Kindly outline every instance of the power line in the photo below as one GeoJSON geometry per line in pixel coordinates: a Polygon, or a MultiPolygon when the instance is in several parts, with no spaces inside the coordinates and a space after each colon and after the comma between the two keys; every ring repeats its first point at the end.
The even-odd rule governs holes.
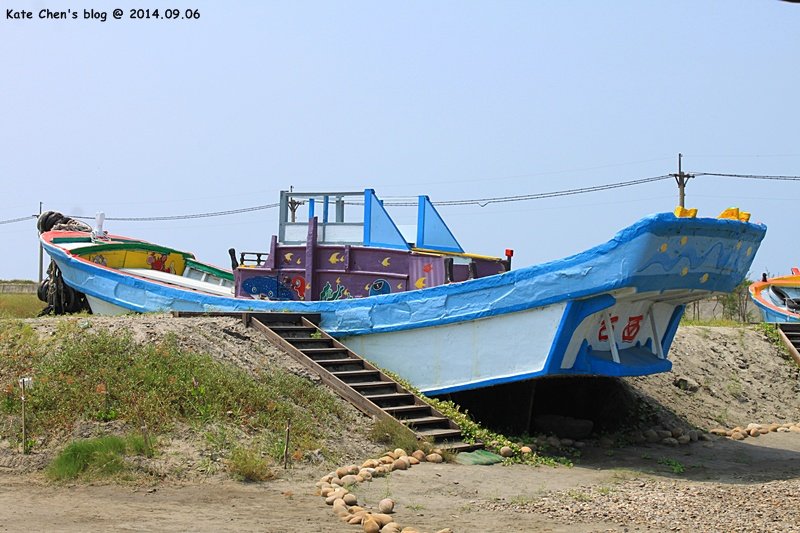
{"type": "MultiPolygon", "coordinates": [[[[478,205],[482,207],[494,203],[502,203],[576,195],[638,185],[669,179],[670,175],[644,178],[595,186],[533,194],[461,200],[454,200],[433,202],[434,204],[443,206],[478,205]]],[[[130,222],[153,221],[166,221],[204,218],[246,213],[278,207],[279,203],[264,205],[232,210],[192,214],[162,216],[140,217],[105,217],[109,221],[126,221],[130,222]]],[[[384,201],[384,205],[391,206],[417,206],[415,201],[389,201],[384,201]]],[[[94,217],[72,216],[73,218],[92,221],[94,217]]],[[[351,205],[363,205],[363,202],[346,202],[351,205]]]]}
{"type": "MultiPolygon", "coordinates": [[[[433,204],[439,206],[458,206],[475,205],[482,207],[495,203],[507,203],[551,198],[584,194],[628,187],[661,181],[673,178],[674,174],[663,175],[593,186],[522,195],[490,197],[470,199],[434,201],[433,204]]],[[[176,215],[139,217],[107,217],[106,220],[113,221],[139,222],[184,220],[234,215],[276,208],[280,203],[273,203],[256,206],[222,211],[176,215]]],[[[707,176],[761,180],[800,181],[800,176],[739,174],[706,172],[686,174],[688,177],[707,176]]],[[[385,199],[384,206],[417,206],[416,201],[399,199],[395,200],[385,199]]],[[[26,221],[38,215],[17,218],[0,221],[0,225],[26,221]]],[[[79,216],[72,216],[72,218],[83,220],[93,220],[93,217],[79,216]]],[[[363,205],[363,202],[346,202],[351,205],[363,205]]]]}
{"type": "MultiPolygon", "coordinates": [[[[595,186],[532,194],[459,200],[439,201],[431,202],[435,205],[442,206],[477,205],[481,207],[494,203],[503,203],[532,200],[575,195],[627,187],[670,179],[672,175],[663,175],[658,176],[595,186]]],[[[386,201],[383,205],[398,206],[413,206],[417,203],[411,202],[394,202],[386,201]]]]}
{"type": "Polygon", "coordinates": [[[800,181],[800,176],[780,175],[764,175],[742,174],[716,173],[705,172],[701,173],[693,173],[694,176],[708,176],[725,177],[746,179],[763,180],[792,181],[800,181]]]}
{"type": "MultiPolygon", "coordinates": [[[[162,216],[140,217],[106,217],[105,220],[112,221],[131,221],[135,222],[144,221],[166,221],[204,218],[245,213],[274,208],[279,206],[279,203],[274,203],[257,206],[231,210],[212,212],[192,214],[162,216]]],[[[74,216],[70,217],[85,220],[94,220],[94,217],[74,216]]]]}
{"type": "Polygon", "coordinates": [[[0,225],[7,224],[9,224],[33,219],[38,215],[28,215],[30,216],[21,217],[13,219],[4,220],[0,221],[0,225]]]}

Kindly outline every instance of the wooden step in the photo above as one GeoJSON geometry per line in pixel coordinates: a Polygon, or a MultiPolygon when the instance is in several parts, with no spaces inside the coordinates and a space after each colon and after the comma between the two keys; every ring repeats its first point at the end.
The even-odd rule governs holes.
{"type": "Polygon", "coordinates": [[[417,434],[423,437],[433,438],[436,441],[441,440],[445,440],[449,438],[454,439],[462,436],[460,429],[444,428],[432,428],[430,429],[424,429],[415,431],[417,434]]]}
{"type": "Polygon", "coordinates": [[[484,448],[483,443],[468,443],[462,440],[454,440],[450,441],[435,442],[435,446],[441,449],[457,453],[464,452],[468,452],[484,448]]]}
{"type": "Polygon", "coordinates": [[[367,394],[377,395],[378,394],[388,394],[398,392],[400,392],[396,383],[383,381],[374,381],[370,382],[348,382],[347,384],[362,395],[367,394]]]}
{"type": "Polygon", "coordinates": [[[386,394],[372,394],[364,395],[365,398],[382,407],[386,404],[390,404],[399,405],[406,404],[414,401],[414,396],[409,393],[390,393],[386,394]]]}
{"type": "Polygon", "coordinates": [[[301,325],[304,318],[309,321],[318,325],[321,320],[321,315],[318,313],[248,313],[248,316],[252,318],[256,318],[265,325],[271,328],[274,324],[276,326],[291,325],[301,325]]]}
{"type": "Polygon", "coordinates": [[[286,338],[285,340],[295,347],[301,350],[320,348],[333,348],[333,340],[326,338],[317,339],[313,338],[286,338]]]}
{"type": "Polygon", "coordinates": [[[288,325],[284,326],[270,326],[272,330],[285,339],[298,339],[321,340],[323,337],[312,337],[312,334],[319,331],[318,328],[300,325],[288,325]]]}
{"type": "Polygon", "coordinates": [[[391,415],[401,420],[407,417],[412,417],[423,413],[427,414],[432,412],[432,407],[426,405],[413,404],[415,405],[405,405],[389,407],[385,407],[384,410],[391,415]]]}
{"type": "Polygon", "coordinates": [[[341,348],[330,347],[328,348],[308,348],[299,350],[313,360],[317,361],[325,359],[332,359],[341,358],[342,355],[347,355],[349,354],[348,350],[341,348]]]}
{"type": "Polygon", "coordinates": [[[333,374],[337,372],[350,371],[364,370],[364,361],[356,358],[344,358],[340,359],[335,359],[319,360],[315,362],[333,374]]]}
{"type": "Polygon", "coordinates": [[[331,373],[338,378],[352,386],[358,383],[358,380],[366,381],[370,381],[380,376],[379,372],[375,370],[368,370],[363,370],[335,371],[331,373]]]}
{"type": "Polygon", "coordinates": [[[449,429],[449,424],[450,420],[448,418],[439,416],[427,416],[423,417],[415,418],[410,418],[402,420],[403,423],[409,426],[412,426],[416,428],[424,426],[428,426],[445,423],[449,429]]]}

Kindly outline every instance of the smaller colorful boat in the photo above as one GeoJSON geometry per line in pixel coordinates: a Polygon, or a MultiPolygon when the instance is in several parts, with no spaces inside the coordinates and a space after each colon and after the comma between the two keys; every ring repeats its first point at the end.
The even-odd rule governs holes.
{"type": "Polygon", "coordinates": [[[764,273],[761,281],[750,284],[749,291],[751,298],[759,309],[764,322],[779,323],[800,322],[800,268],[791,268],[792,275],[770,278],[764,273]]]}

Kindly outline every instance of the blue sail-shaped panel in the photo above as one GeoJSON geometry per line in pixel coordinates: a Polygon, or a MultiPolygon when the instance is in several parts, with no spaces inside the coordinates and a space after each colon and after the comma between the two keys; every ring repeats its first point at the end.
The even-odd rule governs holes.
{"type": "Polygon", "coordinates": [[[427,196],[420,196],[418,207],[417,247],[427,249],[443,251],[463,253],[463,249],[454,236],[427,196]]]}
{"type": "Polygon", "coordinates": [[[372,189],[366,189],[364,193],[365,204],[364,219],[364,237],[363,241],[365,246],[381,247],[401,249],[410,249],[409,245],[372,189]]]}

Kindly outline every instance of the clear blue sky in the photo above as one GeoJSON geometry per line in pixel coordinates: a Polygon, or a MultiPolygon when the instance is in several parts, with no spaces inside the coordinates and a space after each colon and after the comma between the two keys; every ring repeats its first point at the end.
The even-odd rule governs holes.
{"type": "MultiPolygon", "coordinates": [[[[43,207],[78,215],[137,216],[181,214],[239,208],[276,202],[279,190],[346,190],[372,187],[382,196],[429,194],[434,201],[533,193],[603,184],[676,172],[677,152],[685,153],[684,170],[800,175],[800,67],[800,6],[778,1],[550,2],[184,2],[160,4],[200,10],[200,20],[129,20],[128,10],[141,2],[117,2],[127,18],[103,22],[38,20],[40,8],[82,10],[110,3],[6,0],[0,13],[0,96],[0,221],[30,214],[43,207]],[[34,20],[5,20],[6,8],[34,10],[34,20]]],[[[516,249],[516,267],[556,259],[605,241],[621,228],[650,213],[672,210],[678,201],[675,183],[664,182],[581,196],[478,207],[453,207],[440,209],[463,246],[472,252],[501,255],[506,247],[516,249]]],[[[732,204],[747,210],[770,228],[751,272],[785,273],[800,262],[797,237],[800,184],[697,177],[687,188],[688,205],[711,217],[732,204]]],[[[277,227],[277,210],[226,217],[176,222],[107,223],[106,229],[195,252],[199,258],[227,266],[227,249],[263,250],[277,227]]],[[[37,239],[34,221],[0,225],[0,242],[11,251],[0,265],[0,278],[37,278],[37,239]]],[[[397,217],[408,223],[413,212],[397,217]]]]}

